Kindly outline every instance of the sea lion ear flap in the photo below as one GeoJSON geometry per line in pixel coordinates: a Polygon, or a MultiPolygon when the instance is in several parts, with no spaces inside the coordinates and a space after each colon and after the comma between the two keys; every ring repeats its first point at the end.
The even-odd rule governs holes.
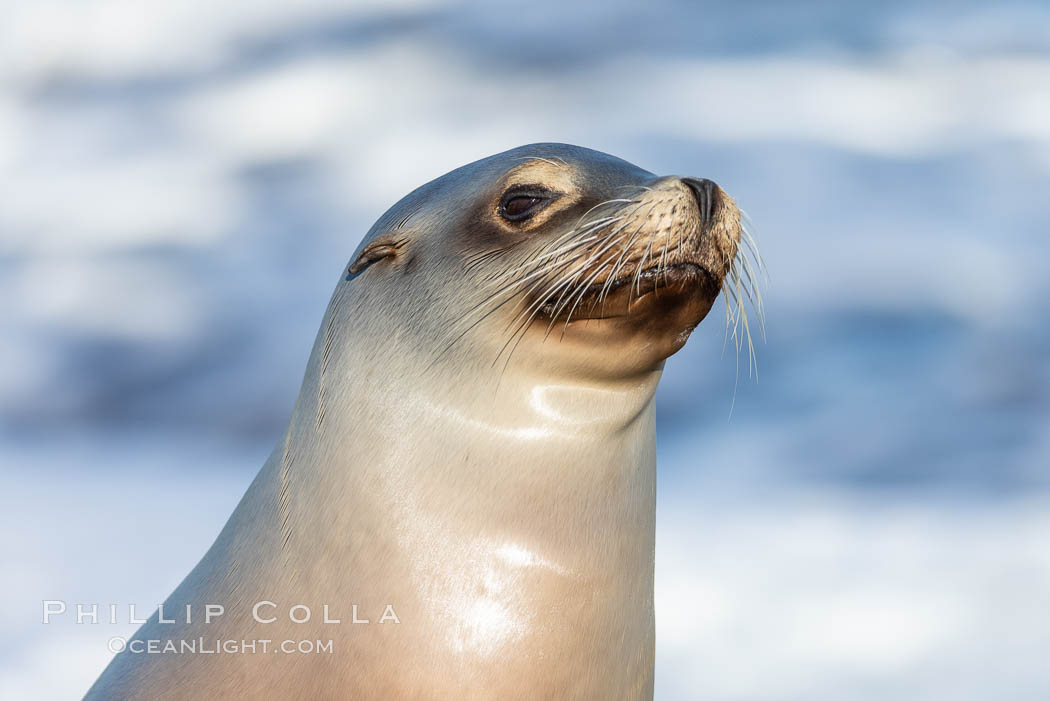
{"type": "Polygon", "coordinates": [[[348,269],[348,278],[361,272],[374,263],[386,258],[396,257],[407,240],[403,235],[388,233],[379,236],[369,242],[359,256],[348,269]]]}

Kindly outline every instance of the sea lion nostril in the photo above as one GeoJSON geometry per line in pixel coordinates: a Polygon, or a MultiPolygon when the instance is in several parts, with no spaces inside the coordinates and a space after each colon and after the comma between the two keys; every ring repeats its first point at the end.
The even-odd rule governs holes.
{"type": "Polygon", "coordinates": [[[697,200],[701,220],[703,225],[707,225],[713,220],[719,189],[718,185],[712,181],[708,179],[686,177],[682,178],[682,182],[688,186],[693,192],[697,200]]]}

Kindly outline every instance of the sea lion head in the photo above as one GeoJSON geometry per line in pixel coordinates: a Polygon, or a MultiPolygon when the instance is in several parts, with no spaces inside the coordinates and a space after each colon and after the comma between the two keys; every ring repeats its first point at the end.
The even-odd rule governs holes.
{"type": "Polygon", "coordinates": [[[747,239],[736,203],[716,183],[704,178],[656,175],[621,159],[597,151],[564,144],[542,143],[524,146],[468,164],[418,188],[387,211],[370,230],[347,267],[337,302],[355,310],[354,316],[368,321],[356,331],[385,344],[424,354],[431,365],[472,363],[504,370],[514,362],[542,366],[545,372],[601,377],[626,377],[660,368],[666,358],[681,348],[723,290],[729,290],[727,313],[734,322],[743,311],[743,299],[754,294],[750,264],[740,254],[747,239]]]}

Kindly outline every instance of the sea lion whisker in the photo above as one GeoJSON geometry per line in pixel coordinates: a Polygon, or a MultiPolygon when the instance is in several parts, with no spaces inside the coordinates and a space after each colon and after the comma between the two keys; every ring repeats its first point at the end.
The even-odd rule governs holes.
{"type": "Polygon", "coordinates": [[[741,264],[747,283],[745,287],[745,291],[755,311],[758,322],[761,335],[765,339],[765,321],[764,306],[760,287],[757,283],[754,272],[747,257],[740,257],[741,264]]]}
{"type": "Polygon", "coordinates": [[[502,276],[497,282],[505,285],[504,289],[515,287],[541,277],[552,271],[571,263],[571,258],[569,259],[562,259],[549,262],[542,267],[530,271],[525,275],[521,277],[520,272],[529,268],[519,266],[506,275],[502,276]],[[511,278],[510,282],[505,281],[508,277],[511,278]]]}
{"type": "Polygon", "coordinates": [[[727,296],[723,292],[723,301],[725,308],[725,323],[724,338],[722,350],[722,355],[724,358],[725,351],[728,344],[731,318],[732,315],[731,310],[731,303],[727,296]]]}
{"type": "Polygon", "coordinates": [[[607,277],[598,298],[601,303],[602,314],[604,315],[604,301],[612,284],[617,277],[624,264],[626,256],[630,253],[637,235],[645,224],[646,218],[656,206],[655,201],[649,208],[639,222],[638,227],[633,231],[628,240],[623,246],[620,256],[612,270],[607,277]]]}
{"type": "MultiPolygon", "coordinates": [[[[554,270],[563,270],[575,263],[575,259],[569,258],[554,263],[530,274],[524,278],[510,284],[506,287],[512,287],[526,281],[539,277],[554,270]]],[[[604,248],[593,254],[586,260],[590,261],[595,259],[611,246],[616,244],[614,239],[613,243],[608,243],[601,237],[594,240],[602,240],[604,248]]],[[[584,267],[588,264],[586,261],[579,266],[584,267]]]]}
{"type": "Polygon", "coordinates": [[[624,238],[619,234],[631,222],[627,221],[610,233],[601,238],[601,245],[598,250],[591,253],[583,262],[578,265],[578,269],[584,269],[602,256],[624,238]]]}
{"type": "Polygon", "coordinates": [[[505,253],[520,244],[516,243],[506,246],[477,254],[467,259],[464,265],[465,270],[472,271],[477,268],[480,264],[505,253]]]}
{"type": "MultiPolygon", "coordinates": [[[[584,219],[593,212],[602,207],[617,204],[623,205],[620,209],[625,209],[627,205],[638,205],[641,201],[631,198],[613,198],[599,203],[593,206],[581,215],[576,224],[567,234],[561,237],[570,236],[576,231],[590,226],[590,224],[583,224],[584,219]]],[[[626,216],[630,215],[629,211],[626,216]]]]}
{"type": "Polygon", "coordinates": [[[732,263],[727,273],[725,282],[723,285],[723,292],[727,294],[733,301],[733,317],[732,336],[738,355],[740,348],[741,340],[738,332],[739,330],[741,316],[744,311],[741,299],[735,285],[735,280],[738,276],[738,272],[732,263]]]}
{"type": "Polygon", "coordinates": [[[669,247],[666,242],[661,252],[660,262],[656,279],[658,281],[661,274],[663,275],[665,287],[668,283],[667,277],[668,269],[666,264],[667,256],[667,252],[669,247]]]}
{"type": "Polygon", "coordinates": [[[627,241],[622,247],[616,262],[606,279],[598,296],[598,300],[603,300],[618,276],[620,271],[625,263],[626,257],[631,251],[638,234],[641,230],[645,223],[644,217],[629,237],[627,241]]]}
{"type": "MultiPolygon", "coordinates": [[[[622,236],[605,244],[603,249],[592,254],[582,261],[577,261],[574,268],[560,279],[552,282],[544,292],[537,296],[537,300],[529,309],[535,308],[538,312],[545,305],[550,303],[550,299],[561,290],[567,290],[578,277],[582,274],[607,251],[616,245],[622,236]]],[[[528,309],[519,316],[520,317],[528,313],[528,309]]],[[[558,297],[560,302],[563,297],[558,297]]]]}
{"type": "Polygon", "coordinates": [[[768,283],[768,269],[759,249],[758,245],[751,232],[751,225],[742,225],[740,229],[743,238],[755,261],[757,268],[764,273],[765,277],[768,283]]]}
{"type": "Polygon", "coordinates": [[[737,302],[737,308],[739,312],[738,320],[742,323],[743,331],[737,339],[737,353],[743,348],[745,337],[748,351],[749,367],[749,377],[754,372],[757,376],[757,358],[752,340],[746,306],[744,302],[744,293],[742,287],[742,278],[735,259],[731,270],[730,285],[737,302]]]}
{"type": "Polygon", "coordinates": [[[577,286],[577,288],[564,303],[560,303],[551,315],[551,321],[546,332],[545,337],[549,335],[555,324],[557,318],[568,302],[575,298],[575,301],[566,316],[562,329],[560,340],[563,339],[573,314],[580,303],[585,296],[588,288],[599,275],[607,263],[601,265],[585,280],[577,286]]]}
{"type": "Polygon", "coordinates": [[[638,193],[645,193],[652,192],[653,188],[648,186],[642,185],[628,185],[620,186],[613,189],[618,190],[632,190],[638,193]]]}
{"type": "Polygon", "coordinates": [[[608,265],[612,259],[619,255],[614,249],[621,242],[628,237],[623,233],[607,241],[602,248],[591,255],[579,266],[584,269],[594,266],[601,269],[608,265]],[[603,256],[608,256],[605,260],[598,262],[603,256]]]}
{"type": "MultiPolygon", "coordinates": [[[[641,294],[640,285],[641,276],[646,262],[651,252],[655,236],[650,236],[648,244],[644,253],[637,265],[632,283],[632,289],[636,287],[639,295],[641,294]]],[[[630,305],[630,296],[628,302],[628,308],[630,305]]]]}
{"type": "Polygon", "coordinates": [[[610,223],[620,218],[611,215],[606,217],[602,217],[589,221],[585,224],[575,226],[556,238],[546,243],[541,247],[531,256],[527,260],[531,260],[542,255],[546,255],[554,248],[566,241],[588,235],[599,230],[610,223]]]}
{"type": "Polygon", "coordinates": [[[576,224],[563,234],[544,245],[525,261],[529,261],[535,258],[547,255],[551,248],[559,246],[562,242],[597,231],[609,224],[622,218],[611,215],[606,217],[602,217],[583,223],[588,214],[600,207],[617,202],[626,202],[630,200],[608,200],[595,206],[580,216],[576,224]]]}
{"type": "MultiPolygon", "coordinates": [[[[428,365],[428,369],[433,367],[449,350],[473,329],[509,302],[515,300],[522,301],[518,295],[511,295],[480,316],[466,327],[463,331],[458,334],[442,348],[428,365]]],[[[474,308],[479,308],[493,299],[491,296],[474,308]]]]}
{"type": "Polygon", "coordinates": [[[554,161],[554,157],[528,156],[523,156],[512,159],[513,160],[528,161],[541,161],[553,166],[561,168],[566,166],[565,161],[554,161]]]}
{"type": "MultiPolygon", "coordinates": [[[[442,352],[443,353],[464,337],[467,333],[510,301],[516,299],[519,303],[525,299],[517,291],[513,291],[514,287],[521,285],[526,280],[516,280],[491,294],[487,295],[484,299],[473,306],[462,318],[468,318],[474,311],[478,311],[490,302],[505,294],[510,293],[504,300],[479,316],[451,341],[442,352]]],[[[563,261],[553,268],[569,266],[572,261],[563,261]]],[[[520,314],[526,314],[528,307],[520,314]]],[[[510,322],[509,327],[514,322],[510,322]]]]}
{"type": "MultiPolygon", "coordinates": [[[[561,290],[561,295],[558,299],[558,303],[560,303],[575,281],[582,274],[597,260],[615,245],[624,237],[620,236],[610,241],[603,242],[603,247],[598,251],[591,254],[581,261],[575,261],[573,268],[561,278],[552,281],[542,293],[536,296],[536,300],[518,315],[511,325],[515,324],[521,319],[527,316],[530,317],[524,322],[526,327],[531,324],[534,318],[544,306],[551,304],[551,298],[561,290]]],[[[552,321],[558,317],[555,311],[552,315],[552,321]]]]}
{"type": "Polygon", "coordinates": [[[763,279],[768,283],[768,272],[755,240],[749,230],[752,225],[750,219],[745,212],[741,212],[741,237],[745,244],[743,249],[738,248],[735,260],[739,262],[747,279],[748,297],[756,314],[759,324],[760,334],[765,340],[766,329],[764,303],[760,283],[763,279]]]}
{"type": "MultiPolygon", "coordinates": [[[[504,364],[500,377],[504,374],[512,356],[518,345],[535,319],[550,297],[557,292],[557,288],[539,297],[531,306],[532,312],[517,328],[497,354],[494,365],[513,340],[513,345],[504,364]]],[[[565,278],[558,286],[571,286],[572,281],[576,279],[582,271],[586,270],[586,266],[580,266],[577,272],[565,278]]],[[[552,320],[556,319],[557,311],[552,316],[552,320]]],[[[544,335],[545,340],[550,329],[544,335]]]]}
{"type": "Polygon", "coordinates": [[[624,219],[623,215],[618,217],[607,217],[587,224],[585,228],[578,231],[574,229],[567,234],[560,237],[532,256],[526,259],[519,265],[519,269],[526,269],[539,261],[568,253],[588,244],[603,238],[602,229],[624,219]],[[557,246],[563,241],[572,236],[579,237],[557,250],[548,250],[553,246],[557,246]]]}
{"type": "MultiPolygon", "coordinates": [[[[624,217],[612,217],[602,222],[601,226],[597,226],[592,229],[588,229],[585,233],[581,232],[581,238],[573,240],[560,248],[543,252],[526,260],[522,265],[523,267],[544,259],[558,256],[576,249],[581,246],[601,238],[600,230],[606,226],[619,221],[624,217]]],[[[564,241],[566,237],[562,237],[556,243],[564,241]]]]}
{"type": "Polygon", "coordinates": [[[527,275],[518,277],[518,273],[523,269],[520,265],[493,282],[494,285],[499,285],[502,287],[491,294],[494,296],[498,295],[531,282],[553,271],[561,269],[572,264],[572,258],[552,262],[540,269],[531,271],[527,275]],[[507,278],[511,278],[508,283],[507,278]]]}
{"type": "Polygon", "coordinates": [[[571,286],[573,281],[581,274],[585,268],[582,264],[561,277],[549,282],[543,292],[536,295],[534,300],[521,312],[507,324],[507,328],[514,326],[522,319],[528,316],[536,314],[545,305],[549,303],[550,299],[562,289],[571,286]]]}
{"type": "MultiPolygon", "coordinates": [[[[518,326],[501,348],[493,362],[493,366],[510,344],[511,348],[500,374],[501,379],[516,349],[539,313],[559,288],[563,287],[567,290],[583,271],[587,269],[586,261],[575,268],[576,272],[566,276],[556,285],[551,286],[530,305],[531,313],[518,326]]],[[[560,309],[552,313],[552,325],[560,310],[560,309]]],[[[516,318],[522,318],[529,311],[527,309],[516,318]]],[[[545,340],[550,333],[550,326],[544,336],[545,340]]],[[[586,292],[586,286],[582,286],[582,291],[586,292]]]]}
{"type": "MultiPolygon", "coordinates": [[[[579,287],[578,293],[575,295],[576,299],[566,316],[562,329],[560,340],[563,340],[568,328],[574,314],[585,297],[588,290],[593,282],[600,274],[602,270],[609,262],[605,262],[598,267],[593,275],[579,287]]],[[[593,310],[594,301],[592,299],[591,306],[593,310]]]]}
{"type": "Polygon", "coordinates": [[[744,292],[747,298],[751,302],[752,308],[761,311],[761,300],[759,288],[755,285],[749,261],[746,257],[738,256],[734,260],[733,264],[737,266],[742,273],[745,279],[744,292]],[[754,296],[751,291],[755,292],[754,296]]]}
{"type": "MultiPolygon", "coordinates": [[[[439,354],[438,358],[442,356],[453,346],[475,327],[512,300],[517,299],[521,302],[521,298],[517,292],[513,292],[513,288],[526,281],[516,280],[498,290],[486,296],[479,302],[475,304],[459,318],[469,320],[470,316],[501,296],[511,291],[511,294],[467,325],[465,329],[454,337],[439,354]]],[[[561,262],[562,267],[572,261],[561,262]]]]}
{"type": "Polygon", "coordinates": [[[630,198],[613,198],[599,203],[591,207],[581,215],[574,226],[570,231],[576,230],[583,226],[583,222],[586,217],[598,209],[607,206],[620,203],[624,204],[635,203],[636,201],[630,198]]]}
{"type": "MultiPolygon", "coordinates": [[[[753,371],[755,378],[758,374],[757,363],[757,358],[748,320],[748,316],[745,308],[741,316],[743,323],[747,341],[749,372],[750,377],[753,371]]],[[[738,274],[736,277],[736,284],[739,290],[741,286],[741,279],[738,274]]]]}

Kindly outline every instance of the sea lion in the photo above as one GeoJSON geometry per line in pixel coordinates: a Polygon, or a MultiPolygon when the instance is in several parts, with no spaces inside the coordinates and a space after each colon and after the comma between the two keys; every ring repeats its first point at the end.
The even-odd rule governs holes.
{"type": "Polygon", "coordinates": [[[666,358],[681,348],[724,288],[741,302],[741,218],[736,203],[711,180],[657,176],[618,158],[567,144],[526,145],[464,166],[413,191],[378,219],[345,269],[321,324],[289,426],[208,553],[89,690],[87,699],[650,699],[654,691],[655,391],[666,358]],[[322,650],[302,653],[300,642],[319,642],[322,650]],[[288,640],[297,650],[276,649],[288,640]]]}

